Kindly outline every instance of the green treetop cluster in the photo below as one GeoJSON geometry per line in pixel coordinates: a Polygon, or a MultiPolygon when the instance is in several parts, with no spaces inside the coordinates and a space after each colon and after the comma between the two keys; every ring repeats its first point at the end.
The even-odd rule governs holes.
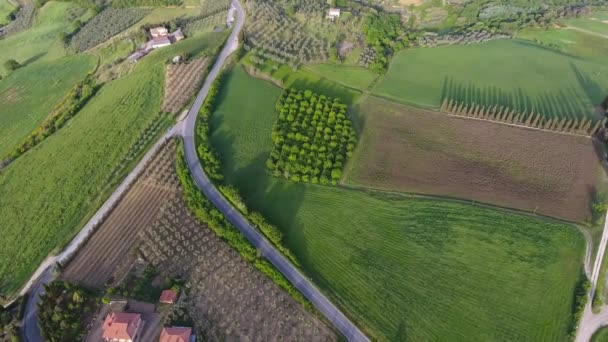
{"type": "Polygon", "coordinates": [[[335,99],[314,93],[310,90],[300,91],[291,89],[284,92],[277,102],[276,108],[279,113],[279,117],[273,128],[272,134],[273,148],[266,166],[278,177],[283,177],[290,180],[335,185],[342,175],[342,169],[356,145],[356,134],[346,113],[346,105],[335,99]]]}

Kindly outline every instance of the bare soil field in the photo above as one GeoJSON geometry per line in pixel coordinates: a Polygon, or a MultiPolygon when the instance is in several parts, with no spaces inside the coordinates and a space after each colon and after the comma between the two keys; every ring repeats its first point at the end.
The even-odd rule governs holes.
{"type": "Polygon", "coordinates": [[[177,113],[187,102],[191,98],[202,81],[204,75],[203,71],[209,61],[205,58],[200,58],[192,60],[188,63],[172,64],[167,65],[165,80],[165,90],[162,107],[163,112],[177,113]]]}
{"type": "Polygon", "coordinates": [[[196,334],[206,341],[336,341],[336,334],[315,316],[303,308],[268,278],[242,259],[240,255],[205,226],[200,224],[190,214],[182,199],[175,169],[175,158],[176,144],[172,140],[156,157],[142,176],[104,223],[66,268],[62,277],[67,280],[99,288],[107,284],[115,285],[125,279],[130,272],[143,262],[155,266],[162,277],[179,278],[185,281],[184,307],[194,321],[196,334]]]}
{"type": "Polygon", "coordinates": [[[164,202],[177,196],[179,192],[178,186],[179,182],[173,171],[175,155],[175,142],[171,140],[150,162],[143,173],[133,186],[120,201],[112,212],[84,246],[66,267],[62,276],[68,281],[82,284],[94,288],[98,288],[113,280],[112,276],[117,266],[126,259],[133,260],[137,257],[130,251],[138,239],[138,233],[150,225],[164,202]]]}
{"type": "Polygon", "coordinates": [[[460,198],[537,213],[571,221],[580,222],[591,218],[590,206],[597,182],[604,174],[590,138],[509,126],[497,123],[449,116],[443,113],[408,107],[369,96],[358,108],[364,126],[360,143],[348,168],[345,179],[346,184],[370,187],[379,189],[460,198]]]}

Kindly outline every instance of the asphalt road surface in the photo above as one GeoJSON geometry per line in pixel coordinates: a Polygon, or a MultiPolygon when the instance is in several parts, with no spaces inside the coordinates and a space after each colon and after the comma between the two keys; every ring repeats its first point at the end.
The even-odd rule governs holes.
{"type": "MultiPolygon", "coordinates": [[[[588,301],[586,305],[578,327],[575,342],[588,342],[596,331],[602,327],[608,325],[608,306],[601,307],[599,313],[593,313],[592,306],[593,299],[596,294],[597,284],[608,241],[608,212],[606,215],[604,228],[601,239],[590,280],[591,286],[588,297],[588,301]]],[[[606,281],[606,279],[602,279],[601,281],[606,281]]]]}
{"type": "Polygon", "coordinates": [[[213,185],[203,170],[196,151],[194,135],[197,115],[207,95],[212,84],[221,70],[222,66],[229,55],[238,48],[238,37],[244,22],[244,12],[237,0],[233,0],[232,4],[236,10],[237,17],[236,24],[228,40],[217,59],[185,120],[184,135],[185,156],[192,176],[196,183],[206,196],[227,218],[236,228],[240,230],[253,245],[307,298],[320,312],[324,314],[349,341],[370,341],[367,337],[341,312],[303,275],[254,228],[224,198],[213,185]]]}

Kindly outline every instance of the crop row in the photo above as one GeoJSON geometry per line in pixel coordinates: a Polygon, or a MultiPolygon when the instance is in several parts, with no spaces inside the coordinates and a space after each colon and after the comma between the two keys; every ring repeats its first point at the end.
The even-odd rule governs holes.
{"type": "Polygon", "coordinates": [[[305,63],[313,61],[323,61],[327,59],[328,55],[327,51],[328,47],[325,41],[316,37],[312,34],[302,25],[285,14],[275,3],[265,0],[252,0],[245,4],[248,13],[253,19],[247,22],[246,31],[246,40],[248,44],[265,52],[269,58],[288,63],[296,66],[305,63]]]}
{"type": "Polygon", "coordinates": [[[70,47],[78,52],[87,50],[107,40],[131,26],[140,20],[150,12],[150,9],[138,8],[134,8],[116,9],[110,8],[101,12],[88,22],[70,41],[70,47]]]}

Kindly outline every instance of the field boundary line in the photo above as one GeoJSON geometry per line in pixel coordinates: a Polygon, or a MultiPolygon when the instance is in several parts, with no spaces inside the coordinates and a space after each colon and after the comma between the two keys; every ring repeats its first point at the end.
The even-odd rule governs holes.
{"type": "Polygon", "coordinates": [[[391,190],[387,190],[379,188],[354,184],[348,184],[341,181],[338,185],[345,189],[375,194],[381,193],[410,198],[414,198],[434,200],[440,200],[477,206],[496,210],[500,210],[513,213],[526,215],[532,217],[545,219],[578,227],[583,227],[580,222],[571,221],[550,216],[519,209],[496,205],[490,203],[458,197],[445,195],[436,195],[412,192],[408,192],[391,190]]]}

